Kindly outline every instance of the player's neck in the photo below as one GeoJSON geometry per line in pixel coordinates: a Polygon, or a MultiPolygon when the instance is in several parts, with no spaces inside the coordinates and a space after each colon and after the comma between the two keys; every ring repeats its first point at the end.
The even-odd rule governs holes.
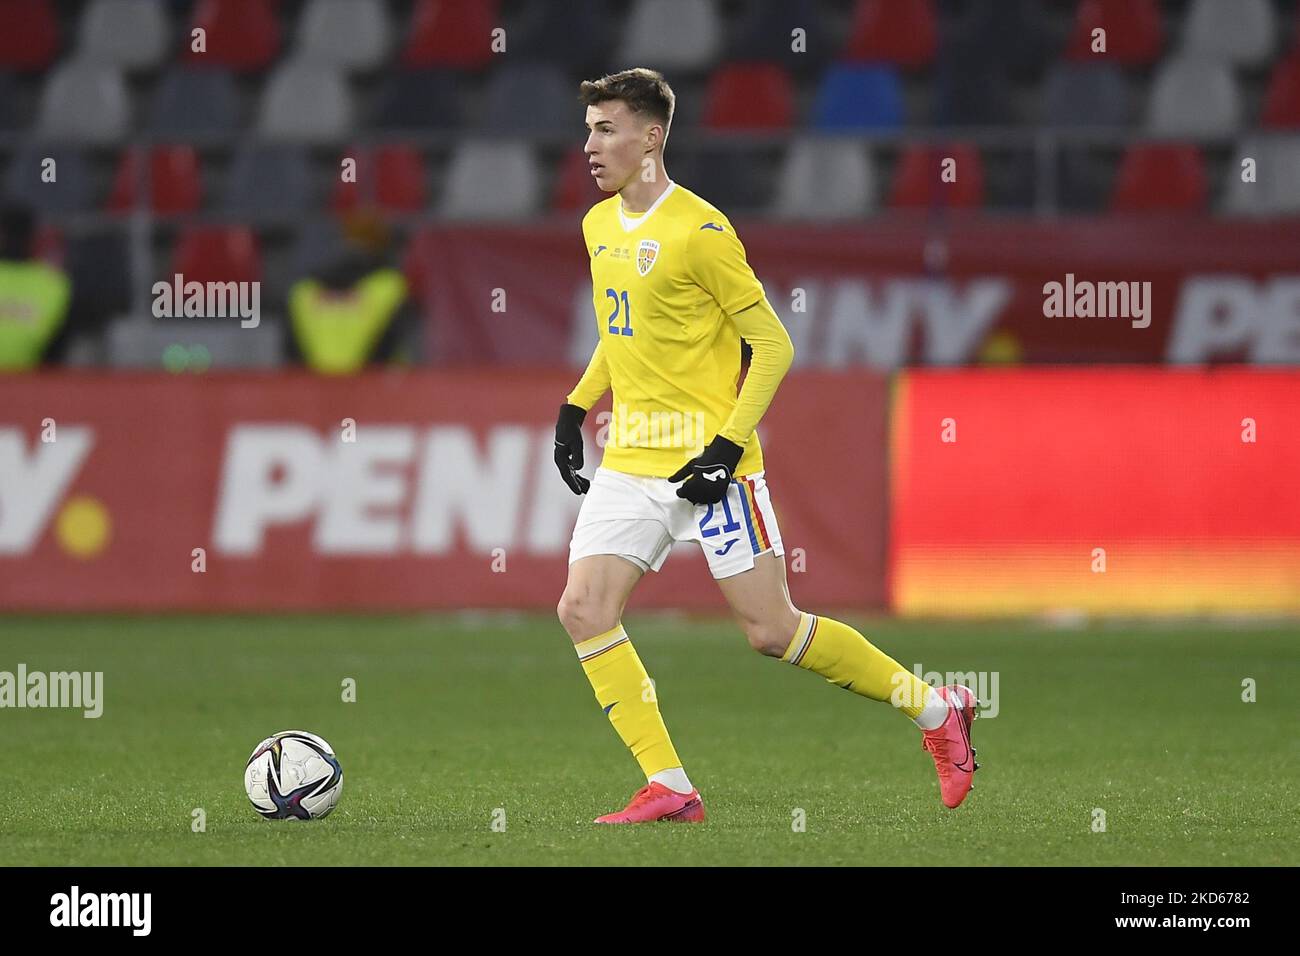
{"type": "Polygon", "coordinates": [[[626,214],[635,215],[645,213],[669,186],[670,182],[661,163],[657,168],[658,175],[651,181],[644,181],[638,176],[619,191],[623,210],[626,214]]]}

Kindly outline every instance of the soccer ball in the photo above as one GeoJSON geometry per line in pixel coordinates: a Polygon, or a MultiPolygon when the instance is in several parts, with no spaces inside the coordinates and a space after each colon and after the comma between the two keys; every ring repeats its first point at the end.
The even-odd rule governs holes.
{"type": "Polygon", "coordinates": [[[259,813],[269,819],[316,819],[328,815],[336,806],[342,790],[343,776],[340,765],[330,745],[321,737],[302,731],[284,731],[276,734],[259,743],[248,760],[245,772],[245,785],[248,798],[259,813]]]}

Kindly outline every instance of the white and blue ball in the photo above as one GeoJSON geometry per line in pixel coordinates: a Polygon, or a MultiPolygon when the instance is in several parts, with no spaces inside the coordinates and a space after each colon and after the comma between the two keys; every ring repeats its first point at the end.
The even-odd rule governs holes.
{"type": "Polygon", "coordinates": [[[331,747],[323,738],[304,731],[284,731],[276,734],[259,743],[248,760],[245,772],[245,786],[249,800],[261,815],[269,819],[319,819],[329,814],[337,804],[342,791],[343,775],[341,767],[331,747]]]}

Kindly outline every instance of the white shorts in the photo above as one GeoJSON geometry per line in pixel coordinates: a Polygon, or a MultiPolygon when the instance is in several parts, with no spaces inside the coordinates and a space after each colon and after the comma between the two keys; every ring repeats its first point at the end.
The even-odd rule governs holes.
{"type": "Polygon", "coordinates": [[[634,475],[598,467],[581,507],[571,541],[569,563],[591,555],[612,554],[624,557],[644,570],[660,570],[675,542],[692,541],[699,542],[715,580],[751,570],[756,555],[772,550],[778,557],[784,554],[775,513],[772,507],[763,472],[734,478],[723,501],[716,505],[695,505],[677,496],[679,486],[664,479],[634,475]]]}

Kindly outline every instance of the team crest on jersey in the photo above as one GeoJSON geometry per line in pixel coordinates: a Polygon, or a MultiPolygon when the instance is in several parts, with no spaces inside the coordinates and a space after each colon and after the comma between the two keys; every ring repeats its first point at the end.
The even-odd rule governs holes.
{"type": "Polygon", "coordinates": [[[660,243],[654,240],[646,239],[641,241],[638,247],[636,261],[638,273],[642,276],[647,275],[654,265],[657,259],[660,243]]]}

